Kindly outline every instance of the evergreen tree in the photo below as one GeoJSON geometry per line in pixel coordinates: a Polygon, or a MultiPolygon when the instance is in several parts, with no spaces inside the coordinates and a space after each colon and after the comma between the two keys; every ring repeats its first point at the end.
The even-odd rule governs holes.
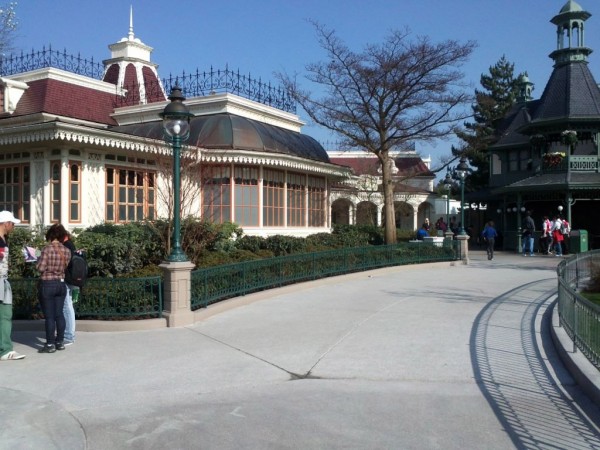
{"type": "Polygon", "coordinates": [[[455,156],[462,154],[466,155],[471,166],[476,169],[469,177],[469,190],[478,190],[488,185],[489,171],[489,159],[487,151],[488,147],[496,142],[495,130],[514,104],[519,90],[519,76],[514,77],[514,64],[507,61],[506,56],[502,56],[498,62],[489,68],[489,74],[482,74],[480,80],[483,90],[475,89],[475,103],[472,107],[474,122],[464,122],[465,130],[456,134],[463,142],[462,148],[453,147],[452,151],[455,156]]]}

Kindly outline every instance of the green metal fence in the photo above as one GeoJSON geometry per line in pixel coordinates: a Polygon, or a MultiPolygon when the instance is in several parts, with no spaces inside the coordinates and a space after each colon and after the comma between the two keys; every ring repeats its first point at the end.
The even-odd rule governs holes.
{"type": "MultiPolygon", "coordinates": [[[[140,278],[90,278],[81,292],[79,301],[74,305],[77,319],[113,319],[111,320],[154,318],[162,317],[163,311],[163,293],[162,280],[160,276],[140,278]]],[[[41,317],[41,311],[37,298],[37,287],[38,279],[27,278],[23,279],[11,279],[10,281],[13,292],[13,314],[15,319],[28,319],[41,317]]]]}
{"type": "Polygon", "coordinates": [[[461,259],[459,241],[444,241],[443,247],[432,243],[407,243],[383,246],[373,246],[357,248],[349,248],[306,254],[300,254],[246,262],[197,270],[193,271],[191,277],[191,302],[193,310],[198,309],[228,298],[299,282],[332,276],[390,266],[461,259]]]}
{"type": "Polygon", "coordinates": [[[561,262],[557,268],[558,280],[558,309],[560,324],[574,343],[573,352],[577,348],[600,370],[600,306],[593,303],[576,292],[585,287],[585,283],[590,279],[594,265],[600,268],[600,250],[584,253],[576,254],[568,259],[561,262]]]}
{"type": "MultiPolygon", "coordinates": [[[[394,245],[351,248],[251,261],[193,271],[191,282],[192,309],[201,308],[225,299],[275,287],[336,275],[398,265],[457,260],[461,258],[459,241],[445,241],[441,247],[434,243],[406,243],[394,245]]],[[[77,318],[112,320],[155,318],[163,316],[163,287],[162,276],[141,278],[90,278],[81,293],[79,302],[74,305],[77,318]]],[[[41,318],[42,314],[37,299],[37,278],[10,279],[14,300],[13,313],[15,319],[30,319],[41,318]]]]}

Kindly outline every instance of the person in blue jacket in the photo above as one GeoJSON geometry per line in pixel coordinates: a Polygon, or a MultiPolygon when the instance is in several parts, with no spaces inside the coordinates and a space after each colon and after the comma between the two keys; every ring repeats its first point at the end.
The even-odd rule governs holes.
{"type": "Polygon", "coordinates": [[[423,224],[421,228],[417,231],[416,238],[418,240],[424,240],[423,238],[430,235],[429,234],[425,224],[423,224]]]}
{"type": "Polygon", "coordinates": [[[486,248],[488,257],[488,260],[492,260],[494,255],[494,250],[495,240],[498,235],[494,227],[494,222],[490,220],[486,225],[484,229],[481,234],[481,235],[484,240],[486,244],[486,248]]]}

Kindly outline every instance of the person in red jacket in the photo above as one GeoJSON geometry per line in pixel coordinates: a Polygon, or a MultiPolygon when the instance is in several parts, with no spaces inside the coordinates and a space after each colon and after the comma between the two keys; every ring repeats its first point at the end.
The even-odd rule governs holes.
{"type": "Polygon", "coordinates": [[[561,219],[556,215],[553,219],[552,235],[555,248],[555,256],[562,256],[562,243],[564,239],[561,229],[562,223],[561,219]]]}

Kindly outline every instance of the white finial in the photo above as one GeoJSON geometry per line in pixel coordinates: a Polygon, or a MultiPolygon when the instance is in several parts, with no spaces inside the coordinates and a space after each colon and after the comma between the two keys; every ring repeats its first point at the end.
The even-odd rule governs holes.
{"type": "Polygon", "coordinates": [[[128,38],[130,40],[134,40],[133,23],[133,9],[131,4],[130,6],[130,20],[128,38]]]}

